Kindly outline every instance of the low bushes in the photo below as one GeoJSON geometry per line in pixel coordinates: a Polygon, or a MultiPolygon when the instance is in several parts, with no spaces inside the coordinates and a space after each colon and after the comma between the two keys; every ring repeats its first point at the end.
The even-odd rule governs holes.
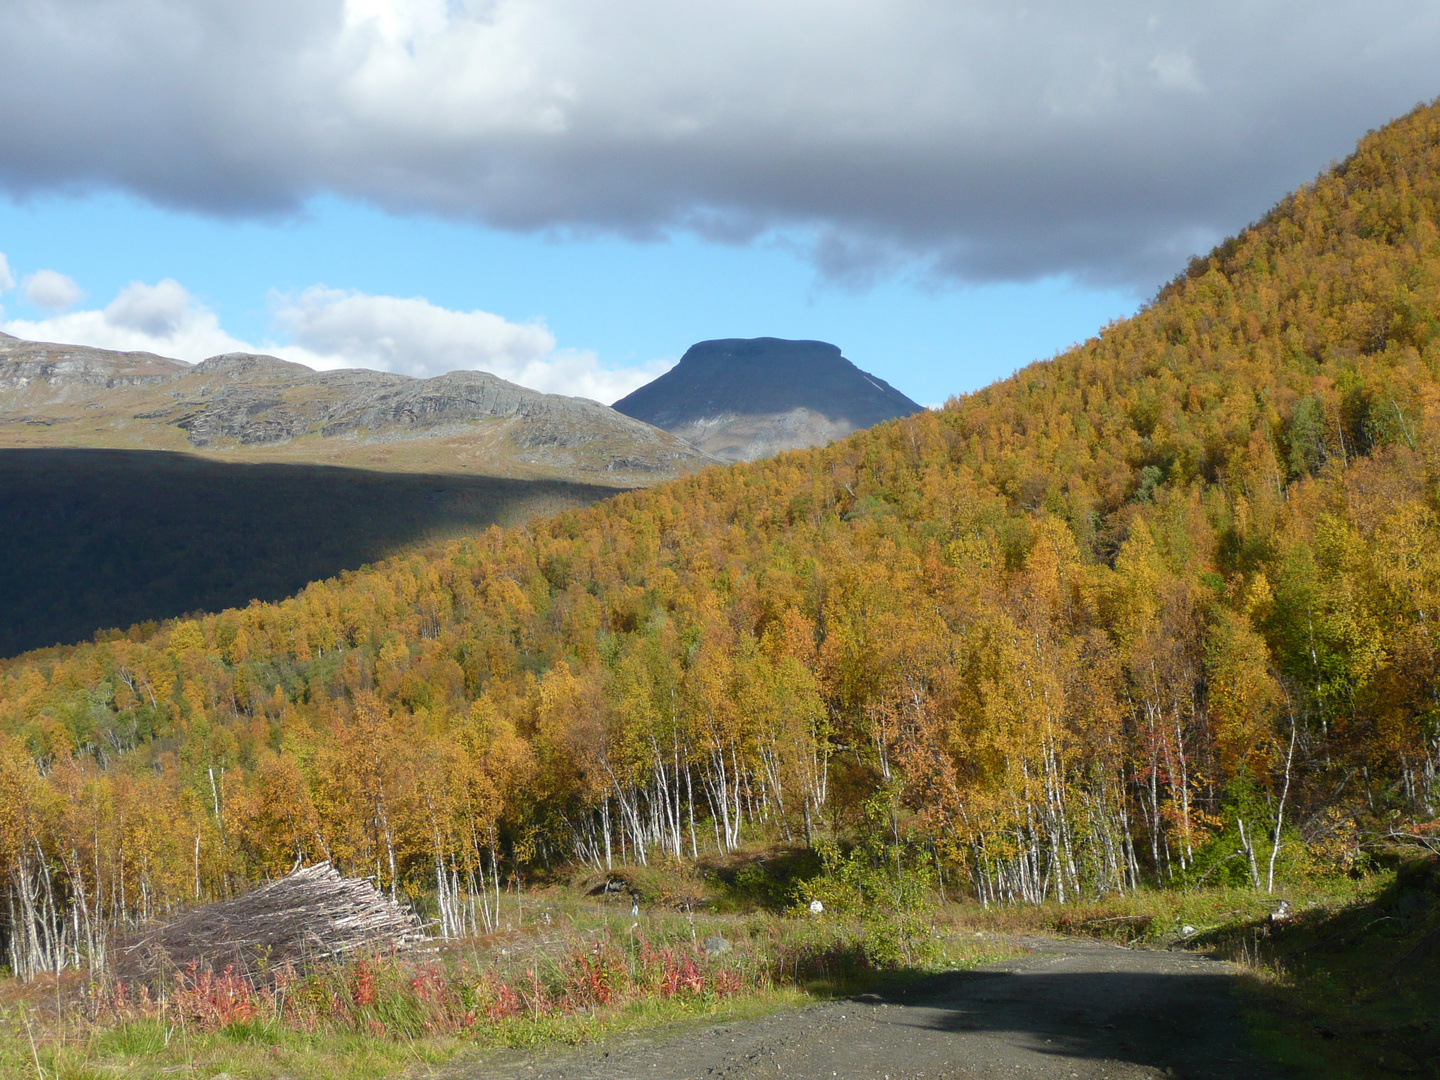
{"type": "MultiPolygon", "coordinates": [[[[278,1024],[308,1032],[335,1029],[402,1038],[451,1033],[514,1019],[534,1020],[583,1013],[640,999],[717,999],[770,986],[781,976],[771,959],[739,951],[715,958],[687,943],[658,944],[639,934],[619,942],[606,935],[590,943],[570,942],[560,956],[535,955],[524,966],[485,964],[476,957],[417,960],[398,953],[366,955],[346,964],[299,977],[287,965],[258,980],[228,967],[219,973],[190,966],[161,991],[118,980],[102,985],[93,996],[93,1017],[107,1025],[153,1019],[210,1032],[244,1024],[278,1024]]],[[[786,960],[791,972],[802,965],[786,960]]]]}

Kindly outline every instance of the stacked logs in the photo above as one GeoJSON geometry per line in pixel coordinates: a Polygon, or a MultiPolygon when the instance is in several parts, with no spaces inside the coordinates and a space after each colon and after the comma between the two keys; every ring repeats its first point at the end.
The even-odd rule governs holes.
{"type": "Polygon", "coordinates": [[[366,879],[344,878],[326,861],[293,872],[236,898],[203,906],[126,942],[116,950],[112,973],[123,979],[145,978],[164,972],[221,971],[228,967],[253,978],[264,979],[266,972],[285,967],[300,969],[361,950],[382,947],[408,948],[427,938],[417,916],[390,899],[366,879]]]}

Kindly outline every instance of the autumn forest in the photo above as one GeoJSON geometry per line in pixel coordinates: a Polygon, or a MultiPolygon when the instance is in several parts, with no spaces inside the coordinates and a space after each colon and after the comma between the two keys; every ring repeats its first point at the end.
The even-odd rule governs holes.
{"type": "Polygon", "coordinates": [[[1362,140],[1355,154],[1178,276],[1137,316],[994,386],[826,447],[720,469],[516,526],[417,549],[272,602],[122,631],[0,662],[0,917],[8,963],[17,974],[84,962],[118,929],[326,858],[411,902],[450,936],[484,931],[505,892],[556,866],[688,862],[756,840],[848,843],[868,831],[930,869],[942,887],[991,903],[1066,900],[1183,881],[1270,887],[1284,874],[1355,867],[1371,838],[1432,830],[1440,787],[1440,107],[1426,106],[1362,140]]]}

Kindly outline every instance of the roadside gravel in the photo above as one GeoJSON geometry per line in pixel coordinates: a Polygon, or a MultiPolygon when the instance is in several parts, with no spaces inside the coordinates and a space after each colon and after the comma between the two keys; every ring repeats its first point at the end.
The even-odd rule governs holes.
{"type": "Polygon", "coordinates": [[[455,1061],[440,1073],[448,1080],[715,1080],[951,1080],[1005,1077],[1068,1080],[1149,1080],[1173,1077],[1201,1080],[1262,1080],[1279,1074],[1257,1061],[1248,1049],[1233,990],[1235,971],[1230,965],[1190,953],[1131,948],[1077,939],[1021,938],[1032,954],[969,971],[946,973],[850,999],[740,1022],[619,1038],[584,1047],[533,1053],[506,1051],[455,1061]]]}

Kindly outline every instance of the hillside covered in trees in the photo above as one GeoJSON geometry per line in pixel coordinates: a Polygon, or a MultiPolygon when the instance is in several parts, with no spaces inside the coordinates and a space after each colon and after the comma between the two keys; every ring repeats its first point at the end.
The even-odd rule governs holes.
{"type": "Polygon", "coordinates": [[[447,933],[482,926],[499,885],[546,863],[688,859],[756,837],[845,836],[867,823],[929,858],[949,884],[991,899],[1062,899],[1185,879],[1267,885],[1272,869],[1350,865],[1365,838],[1432,827],[1440,757],[1440,108],[1429,106],[1364,139],[1352,157],[1186,271],[1137,316],[987,389],[821,449],[720,469],[507,530],[497,529],[310,586],[295,597],[11,660],[0,666],[0,837],[10,955],[19,969],[81,952],[111,919],[136,919],[327,856],[439,911],[447,933]]]}

